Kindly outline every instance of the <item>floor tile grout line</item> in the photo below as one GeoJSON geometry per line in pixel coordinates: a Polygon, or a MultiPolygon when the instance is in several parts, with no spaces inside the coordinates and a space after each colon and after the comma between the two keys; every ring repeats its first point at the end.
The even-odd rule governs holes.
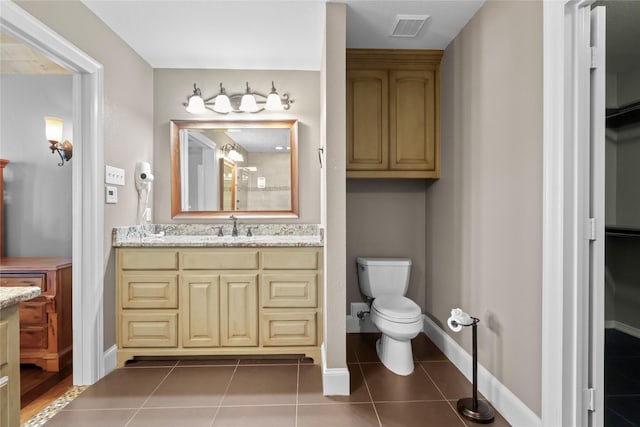
{"type": "Polygon", "coordinates": [[[210,423],[210,427],[212,427],[214,424],[216,420],[221,408],[229,388],[234,378],[238,368],[240,365],[240,360],[237,360],[237,362],[235,366],[231,376],[226,386],[219,404],[213,417],[213,418],[210,423]]]}
{"type": "Polygon", "coordinates": [[[151,397],[158,389],[163,383],[166,379],[175,369],[178,364],[178,360],[173,366],[169,371],[162,379],[142,403],[140,406],[129,419],[125,425],[124,427],[128,427],[132,421],[134,419],[151,397]]]}
{"type": "Polygon", "coordinates": [[[463,427],[464,426],[468,425],[466,423],[459,413],[458,414],[457,408],[454,408],[450,400],[446,398],[446,397],[436,382],[431,376],[423,365],[422,363],[418,363],[423,371],[431,381],[442,396],[447,404],[455,414],[462,423],[463,427]]]}
{"type": "Polygon", "coordinates": [[[382,423],[379,415],[374,401],[367,381],[361,364],[359,358],[358,353],[355,349],[354,352],[356,359],[358,363],[357,364],[359,369],[368,394],[375,413],[377,419],[379,424],[379,427],[382,427],[382,423]]]}

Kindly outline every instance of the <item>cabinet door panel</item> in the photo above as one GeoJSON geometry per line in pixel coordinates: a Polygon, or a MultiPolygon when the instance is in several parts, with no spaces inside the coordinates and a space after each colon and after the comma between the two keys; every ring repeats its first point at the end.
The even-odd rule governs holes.
{"type": "Polygon", "coordinates": [[[258,268],[258,250],[241,250],[236,249],[227,251],[223,250],[202,250],[184,251],[182,255],[182,261],[183,269],[190,270],[241,269],[241,270],[254,269],[258,268]]]}
{"type": "Polygon", "coordinates": [[[219,275],[184,275],[181,286],[182,292],[182,343],[184,347],[219,347],[219,275]]]}
{"type": "Polygon", "coordinates": [[[0,321],[0,369],[4,365],[8,363],[8,321],[0,321]]]}
{"type": "Polygon", "coordinates": [[[258,345],[257,332],[257,314],[258,310],[257,299],[257,274],[225,274],[220,277],[221,346],[254,346],[258,345]]]}
{"type": "Polygon", "coordinates": [[[383,70],[353,70],[347,72],[347,170],[365,170],[388,169],[388,72],[383,70]]]}
{"type": "Polygon", "coordinates": [[[262,256],[262,265],[264,269],[275,270],[273,269],[282,270],[294,269],[297,270],[308,269],[313,270],[317,269],[319,264],[319,255],[317,251],[308,251],[301,249],[296,250],[265,250],[261,252],[262,256]]]}
{"type": "Polygon", "coordinates": [[[261,301],[263,307],[302,307],[315,308],[317,305],[317,284],[318,278],[316,273],[302,272],[297,274],[288,272],[279,274],[263,274],[261,282],[261,301]]]}
{"type": "Polygon", "coordinates": [[[172,273],[162,273],[158,274],[150,273],[123,273],[121,280],[121,303],[123,308],[178,308],[178,301],[177,275],[172,273]]]}
{"type": "Polygon", "coordinates": [[[178,270],[178,252],[174,250],[142,249],[132,249],[130,250],[122,249],[119,251],[120,257],[120,268],[124,270],[178,270]]]}
{"type": "Polygon", "coordinates": [[[121,339],[123,347],[177,347],[177,312],[163,313],[137,310],[133,312],[129,311],[121,313],[121,339]]]}
{"type": "Polygon", "coordinates": [[[435,80],[433,71],[392,71],[390,77],[390,168],[400,170],[435,170],[435,148],[436,126],[435,97],[435,80]]]}
{"type": "Polygon", "coordinates": [[[316,312],[264,312],[262,318],[261,332],[262,338],[262,344],[265,346],[289,346],[316,345],[316,312]]]}

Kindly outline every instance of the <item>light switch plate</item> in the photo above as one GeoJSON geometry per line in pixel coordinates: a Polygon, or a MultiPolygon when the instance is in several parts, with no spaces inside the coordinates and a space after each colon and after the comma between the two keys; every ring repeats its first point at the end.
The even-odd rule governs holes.
{"type": "Polygon", "coordinates": [[[114,166],[105,165],[105,183],[108,184],[118,185],[125,186],[125,173],[124,169],[113,167],[114,166]]]}
{"type": "Polygon", "coordinates": [[[109,204],[113,204],[117,203],[117,187],[113,186],[105,186],[106,203],[109,204]]]}

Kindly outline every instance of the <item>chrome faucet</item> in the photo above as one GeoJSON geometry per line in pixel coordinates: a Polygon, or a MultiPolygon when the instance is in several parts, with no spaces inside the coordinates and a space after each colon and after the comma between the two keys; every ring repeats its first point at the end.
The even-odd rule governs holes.
{"type": "Polygon", "coordinates": [[[233,219],[233,224],[232,235],[233,237],[237,237],[238,235],[237,223],[237,219],[233,214],[229,217],[232,221],[233,219]]]}

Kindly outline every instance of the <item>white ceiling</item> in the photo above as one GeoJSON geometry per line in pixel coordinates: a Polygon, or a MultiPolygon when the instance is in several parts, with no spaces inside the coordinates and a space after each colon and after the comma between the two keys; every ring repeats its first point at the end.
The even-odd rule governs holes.
{"type": "MultiPolygon", "coordinates": [[[[290,70],[320,70],[324,27],[324,0],[292,0],[286,1],[244,0],[83,0],[84,4],[91,10],[154,68],[257,69],[290,70]]],[[[359,48],[432,49],[444,49],[481,6],[484,0],[451,0],[373,1],[345,0],[347,7],[347,47],[359,48]],[[397,14],[415,14],[431,16],[416,38],[394,38],[389,36],[397,14]]]]}

